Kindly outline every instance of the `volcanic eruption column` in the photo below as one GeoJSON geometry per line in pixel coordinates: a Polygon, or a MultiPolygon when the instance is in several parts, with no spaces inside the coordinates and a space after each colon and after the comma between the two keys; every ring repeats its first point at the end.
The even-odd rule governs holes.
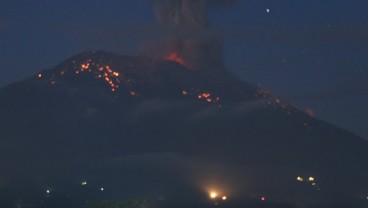
{"type": "Polygon", "coordinates": [[[162,58],[180,63],[193,70],[211,70],[211,71],[223,69],[223,59],[221,43],[217,40],[209,25],[206,15],[206,8],[209,6],[223,6],[235,3],[235,0],[155,0],[154,2],[156,19],[163,28],[169,31],[168,37],[165,37],[163,42],[162,40],[159,45],[154,46],[155,50],[150,53],[162,58]]]}

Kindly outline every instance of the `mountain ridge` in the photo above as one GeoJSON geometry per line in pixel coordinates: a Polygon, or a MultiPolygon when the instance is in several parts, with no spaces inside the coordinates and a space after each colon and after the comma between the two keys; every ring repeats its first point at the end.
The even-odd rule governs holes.
{"type": "MultiPolygon", "coordinates": [[[[118,167],[132,166],[116,163],[117,158],[125,158],[131,155],[142,155],[150,164],[158,161],[144,157],[148,153],[164,155],[162,160],[171,163],[166,153],[180,156],[174,159],[174,169],[181,169],[188,174],[197,189],[199,181],[217,178],[223,183],[240,190],[233,193],[234,197],[244,192],[250,195],[267,190],[277,198],[290,200],[294,197],[301,201],[301,196],[296,197],[293,193],[295,177],[300,174],[317,175],[321,181],[321,190],[330,190],[321,194],[329,200],[333,199],[335,194],[360,194],[368,182],[365,178],[368,168],[364,163],[368,157],[368,142],[348,131],[311,117],[263,89],[255,87],[234,77],[225,70],[219,74],[208,75],[208,71],[191,71],[177,63],[151,59],[146,57],[120,56],[104,52],[87,52],[72,57],[48,70],[44,70],[32,77],[0,89],[1,114],[0,125],[4,128],[0,136],[6,139],[1,140],[3,164],[7,159],[21,167],[9,165],[0,172],[11,183],[17,184],[17,177],[23,177],[27,172],[35,183],[43,184],[49,181],[61,181],[65,174],[75,179],[90,174],[104,178],[114,178],[117,184],[125,184],[133,190],[136,184],[145,184],[136,179],[128,183],[125,178],[132,177],[123,173],[118,167]],[[240,173],[246,175],[245,182],[238,183],[228,175],[238,178],[240,173]],[[201,173],[207,177],[197,173],[198,167],[207,167],[215,176],[199,168],[201,173]],[[277,172],[268,180],[270,170],[277,172]],[[335,188],[343,185],[349,192],[335,188]],[[118,178],[115,173],[126,176],[118,178]],[[229,165],[231,170],[223,172],[229,165]],[[362,172],[354,171],[359,167],[362,172]],[[197,161],[206,161],[199,165],[197,161]],[[248,189],[241,188],[246,184],[248,189]],[[285,193],[278,193],[278,189],[285,193]]],[[[189,178],[177,172],[178,178],[165,185],[169,187],[181,180],[189,178]]],[[[165,168],[166,172],[161,169],[152,169],[155,174],[166,176],[174,170],[169,171],[165,168]]]]}

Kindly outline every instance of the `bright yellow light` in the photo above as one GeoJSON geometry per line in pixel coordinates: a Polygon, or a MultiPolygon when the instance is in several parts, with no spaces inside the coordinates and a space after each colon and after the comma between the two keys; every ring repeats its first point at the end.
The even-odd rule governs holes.
{"type": "Polygon", "coordinates": [[[309,180],[310,181],[314,181],[315,180],[314,177],[309,177],[308,181],[309,180]]]}
{"type": "Polygon", "coordinates": [[[211,192],[210,194],[210,198],[214,199],[215,198],[219,195],[215,192],[211,192]]]}
{"type": "Polygon", "coordinates": [[[298,176],[297,178],[298,179],[296,180],[301,182],[305,180],[301,177],[299,176],[298,176]]]}
{"type": "Polygon", "coordinates": [[[226,201],[224,200],[227,200],[227,196],[223,196],[222,199],[222,200],[226,201]]]}

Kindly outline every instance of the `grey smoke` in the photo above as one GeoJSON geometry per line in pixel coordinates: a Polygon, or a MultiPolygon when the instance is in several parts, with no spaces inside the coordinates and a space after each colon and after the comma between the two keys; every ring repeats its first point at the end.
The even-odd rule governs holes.
{"type": "Polygon", "coordinates": [[[155,0],[154,4],[156,19],[163,33],[159,40],[152,41],[153,43],[145,45],[144,49],[146,53],[157,58],[166,58],[169,54],[174,53],[183,58],[187,67],[194,70],[212,71],[223,69],[223,62],[222,45],[211,30],[211,28],[206,14],[208,6],[222,6],[234,4],[235,0],[155,0]]]}
{"type": "Polygon", "coordinates": [[[156,17],[157,21],[161,24],[175,26],[184,26],[198,28],[206,28],[208,25],[205,13],[205,0],[156,0],[155,5],[155,9],[156,17]]]}

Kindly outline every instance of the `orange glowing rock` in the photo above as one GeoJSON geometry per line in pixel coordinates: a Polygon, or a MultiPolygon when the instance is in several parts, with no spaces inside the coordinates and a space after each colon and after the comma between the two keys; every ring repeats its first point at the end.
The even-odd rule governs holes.
{"type": "Polygon", "coordinates": [[[88,69],[90,65],[90,63],[85,63],[81,65],[81,71],[88,69]]]}
{"type": "Polygon", "coordinates": [[[173,52],[169,54],[168,54],[166,58],[166,60],[171,61],[178,63],[182,65],[186,65],[185,64],[184,58],[180,56],[177,52],[173,52]]]}
{"type": "MultiPolygon", "coordinates": [[[[213,97],[213,95],[209,92],[205,92],[201,93],[197,95],[197,99],[205,101],[209,103],[218,103],[220,101],[220,97],[213,97]]],[[[186,95],[187,92],[185,90],[185,93],[184,92],[183,90],[182,94],[185,95],[186,95]]]]}
{"type": "MultiPolygon", "coordinates": [[[[84,62],[77,65],[75,60],[73,62],[75,70],[75,74],[84,73],[84,72],[88,72],[92,74],[94,78],[98,79],[102,79],[109,87],[112,92],[114,92],[119,88],[118,84],[119,84],[124,80],[120,78],[120,73],[111,69],[110,66],[106,65],[98,64],[95,63],[90,59],[84,62]]],[[[64,69],[63,69],[59,71],[60,75],[64,75],[65,71],[64,69]]],[[[55,84],[57,82],[53,79],[50,79],[51,84],[55,84]]],[[[40,78],[43,76],[40,74],[36,76],[40,78]]]]}
{"type": "Polygon", "coordinates": [[[106,70],[110,73],[112,73],[113,72],[108,65],[107,67],[106,65],[106,70]]]}

